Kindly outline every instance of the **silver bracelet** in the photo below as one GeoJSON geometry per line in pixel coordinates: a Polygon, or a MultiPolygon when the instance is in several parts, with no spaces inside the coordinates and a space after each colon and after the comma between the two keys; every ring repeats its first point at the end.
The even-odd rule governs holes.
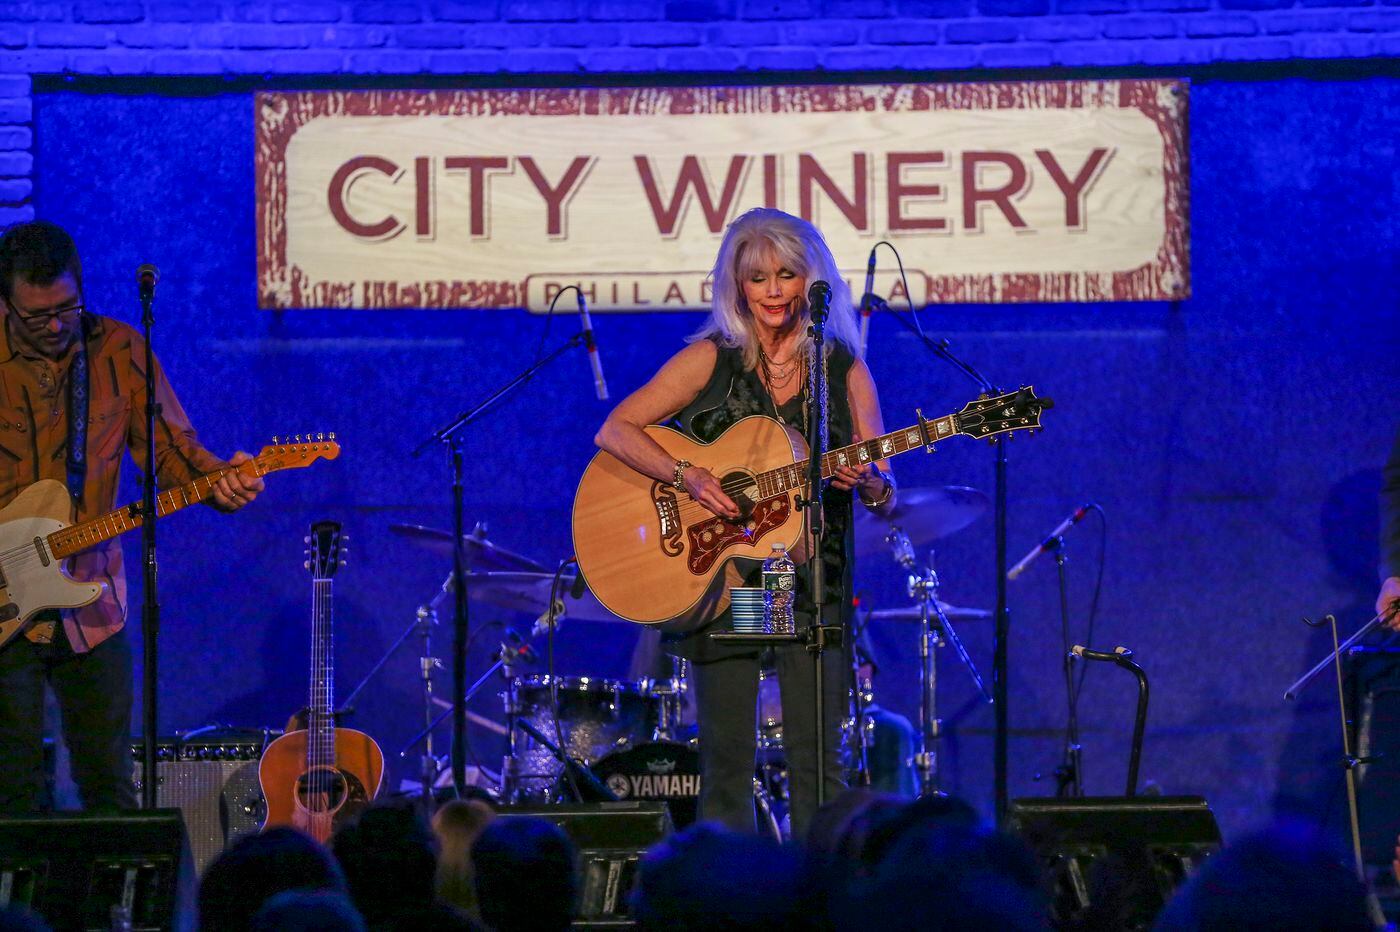
{"type": "Polygon", "coordinates": [[[873,509],[877,508],[887,503],[891,498],[895,490],[895,484],[891,477],[886,474],[882,474],[882,478],[884,482],[884,493],[879,499],[872,501],[866,501],[863,497],[857,496],[866,507],[873,509]]]}
{"type": "Polygon", "coordinates": [[[693,464],[686,460],[678,460],[675,465],[673,483],[673,488],[677,491],[686,492],[686,487],[684,483],[683,476],[686,469],[690,468],[693,464]]]}

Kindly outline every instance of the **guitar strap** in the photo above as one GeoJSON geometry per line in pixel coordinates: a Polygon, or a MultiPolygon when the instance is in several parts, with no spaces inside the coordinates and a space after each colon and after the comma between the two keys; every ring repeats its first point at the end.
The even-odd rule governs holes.
{"type": "MultiPolygon", "coordinates": [[[[66,472],[67,486],[75,505],[82,505],[87,469],[86,452],[90,403],[88,359],[89,318],[85,311],[80,316],[80,334],[70,363],[67,391],[68,442],[66,460],[66,472]]],[[[25,637],[34,644],[45,644],[52,642],[56,634],[55,612],[44,612],[37,616],[25,631],[25,637]]]]}
{"type": "Polygon", "coordinates": [[[66,461],[67,486],[73,500],[77,505],[82,505],[87,469],[86,451],[89,417],[89,379],[87,342],[89,334],[89,317],[84,311],[80,317],[80,335],[71,361],[68,382],[68,441],[66,461]]]}

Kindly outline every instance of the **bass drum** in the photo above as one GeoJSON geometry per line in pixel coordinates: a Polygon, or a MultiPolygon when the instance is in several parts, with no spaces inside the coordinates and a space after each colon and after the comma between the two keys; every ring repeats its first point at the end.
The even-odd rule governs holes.
{"type": "Polygon", "coordinates": [[[675,742],[650,742],[607,755],[592,765],[592,770],[620,801],[661,801],[667,804],[674,825],[679,830],[695,823],[700,786],[699,753],[689,745],[675,742]]]}

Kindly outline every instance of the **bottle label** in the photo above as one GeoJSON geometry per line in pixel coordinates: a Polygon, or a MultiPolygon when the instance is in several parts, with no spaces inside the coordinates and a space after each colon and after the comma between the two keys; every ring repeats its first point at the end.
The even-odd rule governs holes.
{"type": "Polygon", "coordinates": [[[790,592],[794,591],[796,584],[795,572],[781,570],[779,571],[764,571],[763,576],[763,587],[765,591],[778,592],[790,592]]]}

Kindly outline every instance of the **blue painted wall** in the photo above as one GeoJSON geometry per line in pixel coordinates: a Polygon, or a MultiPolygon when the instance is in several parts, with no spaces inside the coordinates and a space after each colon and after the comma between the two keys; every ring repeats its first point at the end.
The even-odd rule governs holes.
{"type": "MultiPolygon", "coordinates": [[[[1400,107],[1400,81],[1377,77],[1330,81],[1199,79],[1191,90],[1193,298],[1179,305],[953,306],[927,311],[923,322],[999,381],[1029,381],[1058,401],[1041,436],[1011,446],[1011,549],[1023,551],[1080,501],[1097,500],[1109,514],[1107,575],[1095,644],[1132,646],[1151,675],[1155,695],[1142,774],[1169,792],[1205,793],[1229,833],[1263,820],[1278,806],[1322,814],[1340,786],[1333,694],[1321,683],[1296,706],[1281,701],[1283,688],[1325,650],[1326,635],[1305,630],[1298,616],[1333,610],[1354,625],[1374,598],[1377,470],[1400,420],[1396,415],[1397,188],[1394,134],[1383,129],[1400,107]]],[[[275,433],[335,430],[346,451],[337,462],[274,477],[258,506],[232,518],[199,509],[162,525],[163,729],[211,723],[277,724],[305,698],[309,586],[300,541],[311,519],[341,519],[354,540],[350,564],[336,580],[337,676],[342,697],[437,591],[449,567],[388,532],[390,523],[448,524],[446,472],[440,455],[409,455],[429,431],[528,365],[544,321],[519,312],[266,312],[255,309],[251,94],[183,94],[177,81],[165,95],[42,89],[34,98],[34,209],[73,230],[84,253],[90,305],[134,322],[133,268],[145,260],[161,266],[157,349],[206,442],[217,451],[254,450],[275,433]]],[[[582,355],[565,357],[469,436],[468,517],[487,522],[494,541],[549,563],[569,553],[568,507],[606,407],[595,400],[582,355]]],[[[1012,795],[1052,793],[1064,711],[1053,565],[1047,560],[1013,585],[1012,795]]],[[[956,374],[930,358],[891,321],[875,320],[869,353],[889,425],[959,407],[970,395],[956,374]]],[[[945,784],[990,811],[992,716],[948,653],[939,697],[949,724],[945,784]]],[[[1126,676],[1094,669],[1081,705],[1089,791],[1118,793],[1125,769],[1134,691],[1126,676]]],[[[615,397],[638,386],[701,320],[694,314],[608,316],[595,321],[615,397]]],[[[393,754],[418,725],[415,647],[404,648],[358,704],[356,720],[393,754]]],[[[941,543],[937,559],[947,601],[990,608],[994,601],[991,521],[987,518],[941,543]]],[[[634,634],[629,627],[572,621],[558,639],[560,671],[622,677],[634,634]]],[[[991,490],[991,451],[967,441],[897,462],[903,486],[966,484],[991,490]]],[[[890,622],[875,633],[883,660],[880,700],[912,717],[916,709],[914,629],[890,622]]],[[[1081,642],[1099,542],[1092,520],[1074,531],[1070,561],[1075,639],[1081,642]]],[[[904,581],[889,559],[862,562],[858,585],[875,607],[899,605],[904,581]]],[[[985,675],[991,666],[989,626],[967,621],[960,630],[985,675]]],[[[474,670],[486,666],[492,632],[472,648],[474,670]]],[[[528,620],[482,608],[475,624],[528,620]]],[[[558,320],[548,342],[573,332],[573,320],[558,320]]],[[[477,735],[493,768],[497,745],[477,735]]]]}

